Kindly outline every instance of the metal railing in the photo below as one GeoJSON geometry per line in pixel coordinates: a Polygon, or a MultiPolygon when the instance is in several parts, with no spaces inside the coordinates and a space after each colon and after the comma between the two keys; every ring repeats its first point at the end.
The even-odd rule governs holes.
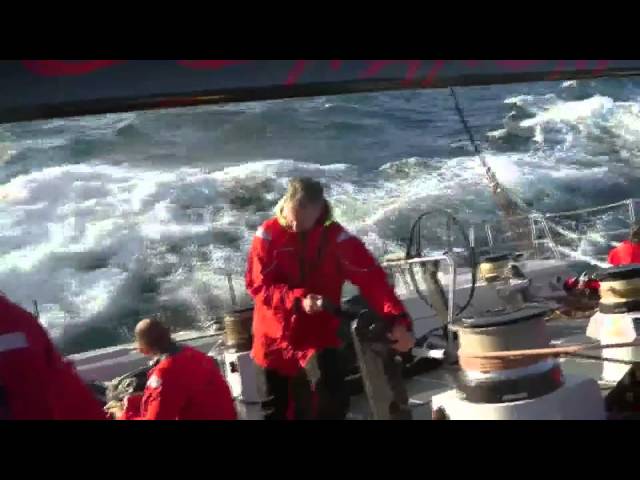
{"type": "MultiPolygon", "coordinates": [[[[622,201],[596,207],[544,214],[536,213],[526,216],[515,217],[511,220],[521,220],[528,219],[531,236],[531,242],[515,241],[500,241],[497,231],[497,224],[485,222],[481,223],[486,239],[486,246],[475,247],[478,252],[494,253],[498,250],[508,250],[531,251],[539,259],[538,245],[546,245],[551,251],[553,258],[574,258],[589,261],[602,267],[603,263],[596,258],[589,257],[560,244],[562,240],[575,241],[587,239],[603,246],[616,247],[621,243],[611,238],[630,233],[630,228],[636,222],[635,204],[639,199],[632,198],[622,201]],[[584,234],[573,232],[560,224],[563,217],[595,214],[620,207],[626,207],[626,213],[619,212],[619,217],[624,217],[629,227],[606,230],[600,230],[584,234]]],[[[475,226],[470,230],[470,235],[476,236],[477,230],[475,226]]]]}

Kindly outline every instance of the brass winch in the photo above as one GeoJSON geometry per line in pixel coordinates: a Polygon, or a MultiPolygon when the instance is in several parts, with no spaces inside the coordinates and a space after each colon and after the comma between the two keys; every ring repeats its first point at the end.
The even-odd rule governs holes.
{"type": "Polygon", "coordinates": [[[226,350],[240,352],[250,351],[252,346],[252,329],[253,307],[238,309],[225,315],[223,320],[224,328],[224,341],[226,350]]]}
{"type": "Polygon", "coordinates": [[[511,255],[506,253],[502,253],[500,254],[494,254],[483,257],[480,262],[478,269],[478,275],[481,280],[487,283],[491,283],[508,278],[509,276],[509,268],[511,259],[511,255]]]}
{"type": "Polygon", "coordinates": [[[600,300],[598,308],[601,314],[614,314],[640,311],[640,264],[632,264],[619,267],[610,268],[600,272],[596,275],[596,279],[600,281],[600,300]]]}

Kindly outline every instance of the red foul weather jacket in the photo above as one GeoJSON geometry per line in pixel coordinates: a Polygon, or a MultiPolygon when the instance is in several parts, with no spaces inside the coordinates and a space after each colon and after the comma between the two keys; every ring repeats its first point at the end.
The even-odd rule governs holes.
{"type": "Polygon", "coordinates": [[[609,252],[608,259],[608,263],[615,266],[640,263],[640,243],[634,243],[628,240],[624,240],[620,245],[609,252]]]}
{"type": "Polygon", "coordinates": [[[246,274],[246,288],[254,300],[252,357],[259,366],[275,370],[284,375],[293,376],[302,368],[317,350],[340,346],[338,331],[340,321],[327,311],[308,316],[301,308],[301,301],[309,293],[321,295],[335,305],[340,305],[343,284],[348,281],[359,287],[360,293],[375,312],[411,329],[411,322],[382,269],[360,239],[352,235],[333,219],[328,202],[325,212],[311,231],[301,234],[289,230],[282,215],[282,204],[276,208],[277,216],[263,223],[256,233],[249,253],[246,274]]]}
{"type": "Polygon", "coordinates": [[[233,400],[228,386],[212,358],[193,348],[186,346],[176,347],[174,351],[162,357],[159,361],[148,373],[148,379],[143,395],[131,397],[127,400],[123,414],[118,419],[123,420],[236,420],[237,416],[233,400]]]}
{"type": "Polygon", "coordinates": [[[106,417],[99,402],[77,374],[72,364],[66,361],[56,350],[44,329],[32,314],[0,295],[0,419],[25,420],[105,420],[106,417]]]}

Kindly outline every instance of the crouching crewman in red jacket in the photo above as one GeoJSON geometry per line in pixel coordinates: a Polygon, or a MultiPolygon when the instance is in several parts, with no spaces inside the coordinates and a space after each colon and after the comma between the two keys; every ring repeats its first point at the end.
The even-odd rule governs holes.
{"type": "Polygon", "coordinates": [[[148,380],[143,394],[130,396],[125,399],[123,410],[117,407],[110,410],[113,415],[122,420],[236,420],[237,416],[233,400],[228,386],[213,359],[200,351],[187,346],[180,346],[173,342],[168,328],[157,319],[144,319],[138,323],[135,333],[139,351],[145,355],[155,356],[155,364],[148,374],[148,380]]]}
{"type": "Polygon", "coordinates": [[[268,392],[274,407],[266,419],[285,419],[291,411],[296,419],[345,419],[349,405],[349,399],[342,362],[339,358],[339,320],[328,311],[331,305],[340,305],[342,286],[347,280],[357,286],[371,309],[393,324],[390,336],[397,351],[406,352],[412,348],[414,340],[411,330],[411,322],[382,269],[360,239],[352,235],[333,219],[330,206],[324,197],[323,186],[308,177],[291,180],[286,194],[276,208],[276,217],[265,221],[255,235],[248,258],[246,286],[254,301],[252,358],[265,372],[268,392]]]}

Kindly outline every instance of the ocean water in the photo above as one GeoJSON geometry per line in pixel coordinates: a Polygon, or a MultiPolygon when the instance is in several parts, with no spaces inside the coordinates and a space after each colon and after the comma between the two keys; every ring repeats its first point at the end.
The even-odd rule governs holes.
{"type": "MultiPolygon", "coordinates": [[[[323,181],[339,221],[359,235],[377,255],[402,250],[413,218],[426,209],[445,208],[466,223],[494,220],[499,216],[479,163],[464,132],[447,89],[352,95],[110,115],[0,126],[0,291],[31,310],[37,300],[41,320],[65,354],[130,341],[134,324],[144,315],[161,312],[176,330],[203,328],[230,305],[226,274],[231,274],[239,301],[247,302],[242,280],[246,253],[256,227],[269,216],[291,176],[308,175],[323,181]]],[[[458,94],[468,121],[499,180],[537,211],[552,212],[612,203],[634,196],[640,187],[640,84],[629,79],[575,82],[552,82],[458,89],[458,94]]]]}

